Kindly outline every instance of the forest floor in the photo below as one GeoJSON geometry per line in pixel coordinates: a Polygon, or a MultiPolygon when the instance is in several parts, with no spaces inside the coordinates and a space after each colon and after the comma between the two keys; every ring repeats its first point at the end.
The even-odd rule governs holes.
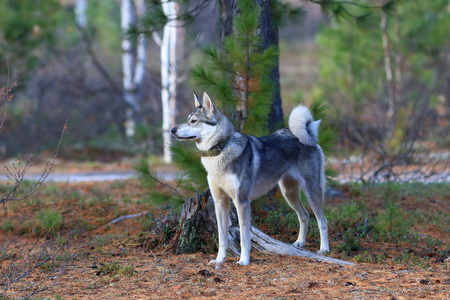
{"type": "MultiPolygon", "coordinates": [[[[155,207],[148,198],[149,191],[134,179],[121,181],[65,183],[47,183],[32,196],[20,202],[10,202],[0,214],[0,299],[21,297],[34,290],[45,289],[31,298],[68,299],[443,299],[450,299],[450,250],[449,243],[450,189],[448,183],[429,188],[425,185],[403,185],[385,189],[384,193],[397,197],[403,212],[402,218],[413,220],[409,223],[415,236],[394,240],[363,238],[354,250],[342,252],[343,238],[333,226],[338,223],[329,220],[331,252],[330,256],[356,263],[356,266],[340,266],[300,257],[281,256],[252,251],[250,266],[236,266],[237,257],[230,257],[218,270],[207,264],[214,256],[214,252],[176,255],[162,246],[167,224],[171,222],[168,210],[155,207]],[[45,247],[39,246],[42,241],[56,241],[61,250],[49,261],[13,283],[10,279],[14,276],[11,268],[45,247]],[[48,211],[60,212],[61,224],[43,239],[39,216],[48,211]],[[111,221],[121,216],[150,212],[151,213],[112,224],[111,221]],[[161,231],[149,230],[149,222],[160,227],[161,231]]],[[[374,211],[381,209],[383,196],[376,187],[366,188],[360,186],[345,185],[337,187],[339,196],[327,198],[327,207],[340,210],[347,202],[364,203],[365,210],[374,211]]],[[[271,231],[271,225],[262,222],[267,213],[253,212],[262,230],[271,231]]],[[[318,251],[317,236],[309,232],[307,250],[318,251]]],[[[296,229],[286,237],[286,232],[272,233],[275,237],[288,242],[297,234],[296,229]]],[[[30,259],[23,269],[32,267],[34,262],[30,259]]]]}

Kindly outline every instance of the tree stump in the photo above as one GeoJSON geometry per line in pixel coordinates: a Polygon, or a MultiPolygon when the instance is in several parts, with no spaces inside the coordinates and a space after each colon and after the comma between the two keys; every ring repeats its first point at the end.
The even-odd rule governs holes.
{"type": "Polygon", "coordinates": [[[201,194],[197,193],[195,197],[189,199],[183,204],[181,212],[179,229],[173,238],[172,247],[175,251],[176,254],[192,253],[200,251],[212,251],[216,250],[217,230],[217,226],[213,201],[209,190],[201,194]]]}

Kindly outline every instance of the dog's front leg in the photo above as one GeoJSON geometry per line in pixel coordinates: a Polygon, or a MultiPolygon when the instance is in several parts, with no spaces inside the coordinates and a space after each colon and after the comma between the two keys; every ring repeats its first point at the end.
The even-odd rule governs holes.
{"type": "Polygon", "coordinates": [[[211,192],[214,200],[215,210],[218,230],[219,240],[219,250],[216,259],[209,262],[209,264],[215,265],[217,267],[225,261],[228,244],[229,215],[230,204],[230,200],[228,196],[222,191],[217,187],[210,185],[211,192]]]}
{"type": "Polygon", "coordinates": [[[251,237],[251,210],[250,201],[247,197],[242,203],[242,200],[235,201],[236,209],[237,209],[239,225],[240,229],[240,234],[241,254],[240,259],[237,264],[242,265],[248,265],[250,261],[251,237]]]}

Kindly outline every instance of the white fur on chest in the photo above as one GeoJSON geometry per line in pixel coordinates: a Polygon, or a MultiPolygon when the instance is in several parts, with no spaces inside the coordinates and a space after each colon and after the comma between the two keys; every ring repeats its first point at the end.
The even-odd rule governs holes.
{"type": "Polygon", "coordinates": [[[239,180],[236,174],[229,172],[222,168],[220,163],[213,162],[219,159],[209,158],[206,159],[202,159],[202,162],[208,174],[208,182],[211,187],[217,187],[224,192],[231,198],[236,199],[238,191],[239,185],[239,180]]]}

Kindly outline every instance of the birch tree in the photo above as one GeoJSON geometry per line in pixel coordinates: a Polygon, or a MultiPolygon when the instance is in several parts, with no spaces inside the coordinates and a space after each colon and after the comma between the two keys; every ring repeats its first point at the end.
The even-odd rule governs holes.
{"type": "MultiPolygon", "coordinates": [[[[141,122],[141,86],[145,71],[146,55],[146,39],[144,34],[139,34],[137,38],[137,43],[135,47],[129,36],[124,35],[122,42],[122,60],[123,82],[123,99],[128,106],[126,113],[126,123],[125,121],[126,135],[130,137],[134,136],[135,131],[134,128],[136,124],[141,122]]],[[[145,13],[145,5],[144,0],[122,0],[121,7],[121,29],[124,34],[128,29],[136,24],[136,19],[145,13]]]]}
{"type": "Polygon", "coordinates": [[[172,155],[170,149],[171,139],[170,128],[175,126],[176,103],[177,85],[177,54],[176,50],[177,46],[177,33],[178,22],[176,17],[178,12],[178,5],[176,2],[166,0],[162,2],[162,8],[168,20],[164,27],[160,53],[161,57],[161,96],[163,119],[163,123],[162,128],[163,132],[164,152],[164,161],[169,164],[172,160],[172,155]]]}
{"type": "Polygon", "coordinates": [[[76,0],[75,3],[75,13],[76,21],[77,25],[85,29],[87,25],[87,18],[86,14],[87,6],[87,0],[76,0]]]}

